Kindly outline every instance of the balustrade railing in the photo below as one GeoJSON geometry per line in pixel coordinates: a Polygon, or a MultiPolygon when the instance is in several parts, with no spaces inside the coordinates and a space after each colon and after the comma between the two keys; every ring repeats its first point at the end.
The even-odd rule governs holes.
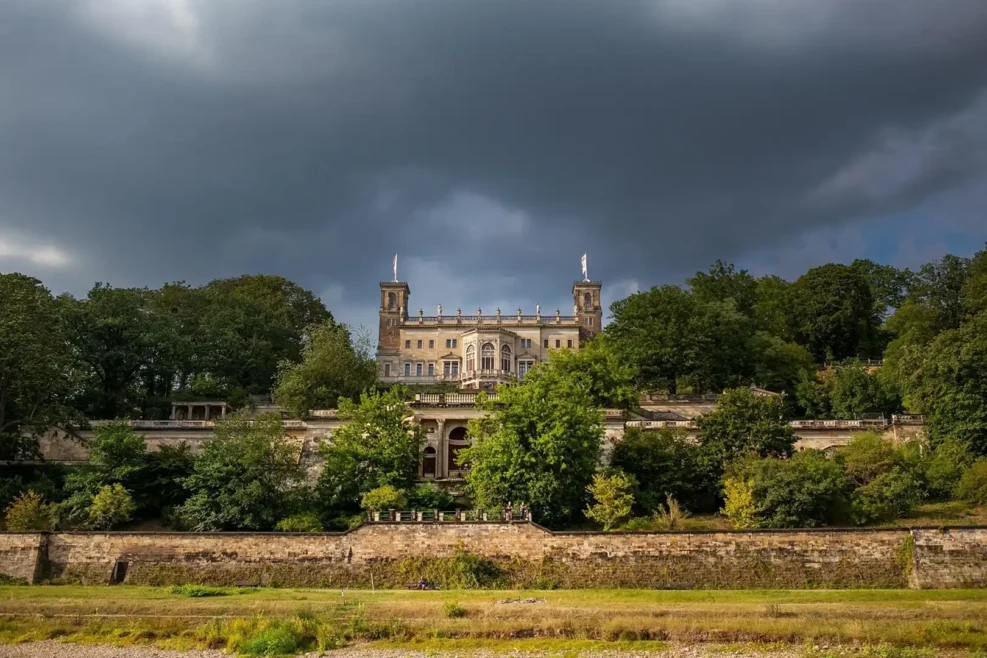
{"type": "Polygon", "coordinates": [[[372,511],[367,513],[367,523],[503,523],[531,521],[531,513],[530,509],[518,510],[503,508],[496,510],[389,510],[372,511]]]}

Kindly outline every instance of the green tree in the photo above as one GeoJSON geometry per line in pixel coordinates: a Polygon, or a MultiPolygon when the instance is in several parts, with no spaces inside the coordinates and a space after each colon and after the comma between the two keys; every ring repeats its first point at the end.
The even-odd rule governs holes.
{"type": "Polygon", "coordinates": [[[423,510],[448,510],[455,504],[455,500],[453,496],[439,488],[433,483],[426,483],[415,486],[409,494],[409,504],[412,509],[423,510]]]}
{"type": "Polygon", "coordinates": [[[849,266],[861,274],[869,285],[874,303],[875,316],[878,322],[882,322],[890,310],[900,308],[906,298],[914,275],[908,270],[901,270],[890,265],[882,265],[868,259],[857,259],[849,266]]]}
{"type": "Polygon", "coordinates": [[[612,321],[605,331],[621,360],[635,367],[635,383],[642,388],[673,393],[678,391],[680,384],[696,392],[717,391],[749,381],[752,369],[749,341],[752,330],[752,320],[738,310],[733,299],[705,302],[676,286],[666,286],[634,294],[611,305],[612,321]]]}
{"type": "Polygon", "coordinates": [[[737,459],[751,455],[762,457],[782,457],[791,455],[796,436],[785,418],[783,401],[778,397],[758,395],[748,389],[734,389],[727,391],[720,397],[715,411],[697,418],[699,449],[699,468],[706,476],[718,482],[726,466],[737,459]]]}
{"type": "Polygon", "coordinates": [[[77,300],[65,294],[58,299],[67,328],[69,344],[84,384],[75,403],[87,417],[98,419],[128,417],[141,414],[144,395],[140,385],[140,372],[153,360],[154,346],[151,342],[152,317],[147,311],[147,302],[151,293],[145,289],[120,289],[97,283],[85,299],[77,300]]]}
{"type": "Polygon", "coordinates": [[[814,373],[815,365],[811,353],[805,348],[793,342],[786,342],[778,337],[759,330],[752,337],[750,342],[754,364],[753,382],[769,391],[791,393],[795,391],[800,381],[814,373]]]}
{"type": "Polygon", "coordinates": [[[369,491],[362,496],[361,503],[361,508],[366,511],[395,510],[402,510],[407,508],[408,504],[408,497],[405,491],[398,489],[391,485],[385,485],[369,491]]]}
{"type": "Polygon", "coordinates": [[[753,482],[738,475],[731,475],[723,479],[724,506],[721,510],[721,514],[732,522],[737,529],[748,529],[758,527],[759,522],[756,513],[756,503],[753,482]]]}
{"type": "Polygon", "coordinates": [[[852,505],[852,513],[855,521],[861,525],[889,521],[906,516],[922,499],[921,483],[915,474],[898,466],[886,472],[882,473],[866,484],[856,489],[853,494],[852,505]]]}
{"type": "Polygon", "coordinates": [[[966,278],[961,289],[961,301],[964,314],[968,317],[975,316],[987,310],[987,245],[985,249],[976,253],[970,262],[966,278]]]}
{"type": "Polygon", "coordinates": [[[753,313],[757,330],[779,338],[786,342],[793,340],[793,319],[791,315],[790,300],[792,284],[777,276],[765,276],[756,280],[756,300],[753,313]]]}
{"type": "Polygon", "coordinates": [[[65,403],[74,375],[70,367],[63,328],[56,303],[47,289],[36,279],[16,274],[0,274],[0,381],[0,460],[12,459],[36,456],[36,441],[25,441],[24,434],[39,434],[70,416],[65,403]]]}
{"type": "Polygon", "coordinates": [[[907,464],[904,453],[879,433],[871,432],[861,432],[853,435],[848,443],[837,450],[837,458],[844,468],[849,482],[856,487],[864,486],[883,474],[897,468],[905,468],[907,464]]]}
{"type": "Polygon", "coordinates": [[[86,464],[66,477],[65,488],[70,497],[63,504],[69,520],[74,523],[85,524],[94,496],[103,489],[118,483],[125,489],[134,493],[136,509],[142,512],[154,506],[157,493],[148,486],[148,459],[144,437],[135,433],[125,421],[116,421],[96,426],[93,437],[87,446],[88,452],[86,464]]]}
{"type": "Polygon", "coordinates": [[[49,531],[54,528],[57,517],[57,506],[51,503],[45,503],[43,497],[34,491],[28,490],[17,497],[5,511],[4,521],[6,530],[12,532],[49,531]]]}
{"type": "Polygon", "coordinates": [[[712,264],[707,272],[698,272],[691,278],[686,281],[694,295],[701,303],[733,301],[737,310],[746,315],[752,315],[757,301],[757,292],[758,282],[745,270],[736,270],[733,264],[718,260],[712,264]]]}
{"type": "Polygon", "coordinates": [[[176,511],[183,522],[195,531],[232,530],[271,530],[279,520],[296,513],[304,500],[303,474],[299,461],[299,446],[285,431],[280,417],[275,414],[264,414],[255,421],[249,421],[239,413],[217,423],[214,438],[206,444],[185,484],[191,497],[176,511]]]}
{"type": "Polygon", "coordinates": [[[963,292],[970,270],[971,263],[969,259],[952,255],[947,255],[935,261],[923,265],[913,279],[909,292],[909,297],[933,313],[939,331],[959,328],[963,315],[963,292]]]}
{"type": "Polygon", "coordinates": [[[870,344],[874,330],[873,300],[870,287],[863,274],[847,265],[829,264],[808,270],[791,287],[790,302],[796,340],[810,350],[818,363],[833,359],[840,360],[857,356],[866,356],[860,352],[870,344]]]}
{"type": "Polygon", "coordinates": [[[603,432],[603,414],[593,404],[590,386],[585,379],[555,365],[561,356],[553,353],[548,362],[534,369],[519,385],[501,388],[497,403],[481,402],[484,407],[492,412],[489,417],[470,422],[470,433],[475,443],[461,455],[464,462],[472,465],[467,477],[467,488],[477,505],[484,508],[500,507],[507,501],[523,501],[529,505],[541,522],[556,526],[572,521],[582,510],[586,497],[586,489],[597,469],[603,432]]]}
{"type": "Polygon", "coordinates": [[[599,473],[594,475],[592,483],[587,488],[587,492],[591,495],[594,502],[585,509],[585,517],[603,524],[603,531],[609,531],[622,520],[629,516],[633,507],[634,499],[632,492],[633,486],[628,476],[618,470],[608,474],[599,473]]]}
{"type": "Polygon", "coordinates": [[[961,441],[948,437],[938,443],[931,453],[925,465],[924,479],[926,490],[930,497],[946,501],[952,497],[964,473],[973,462],[973,456],[966,444],[961,441]]]}
{"type": "Polygon", "coordinates": [[[589,391],[593,406],[600,408],[629,409],[638,403],[638,396],[633,384],[634,370],[617,352],[611,339],[605,335],[599,335],[583,345],[580,350],[561,350],[556,353],[552,368],[561,376],[581,379],[589,391]]]}
{"type": "Polygon", "coordinates": [[[969,466],[964,472],[958,484],[956,491],[956,496],[960,499],[980,505],[987,505],[987,459],[981,458],[969,466]]]}
{"type": "Polygon", "coordinates": [[[912,411],[928,414],[930,438],[934,445],[949,436],[969,445],[976,454],[987,454],[987,382],[982,375],[987,369],[987,311],[972,318],[958,329],[944,331],[925,349],[912,354],[914,371],[901,382],[906,403],[912,411]]]}
{"type": "Polygon", "coordinates": [[[411,489],[417,477],[425,437],[424,430],[414,420],[412,413],[405,403],[403,390],[393,389],[383,393],[372,391],[362,394],[358,404],[346,399],[340,400],[338,417],[347,423],[334,432],[331,441],[322,445],[324,467],[317,484],[317,497],[323,518],[328,525],[340,525],[342,519],[359,511],[362,496],[372,490],[388,485],[403,490],[411,489]]]}
{"type": "Polygon", "coordinates": [[[820,451],[805,450],[795,454],[789,459],[765,458],[761,459],[749,458],[736,463],[730,468],[724,482],[728,501],[727,509],[739,520],[748,524],[752,518],[756,527],[812,527],[828,525],[843,519],[848,509],[847,488],[842,469],[820,451]],[[729,500],[730,496],[752,501],[754,508],[740,500],[729,500]]]}
{"type": "Polygon", "coordinates": [[[96,530],[107,530],[131,520],[133,514],[136,509],[135,503],[126,489],[119,484],[103,486],[92,499],[91,504],[87,511],[87,518],[86,527],[96,530]]]}
{"type": "Polygon", "coordinates": [[[241,388],[249,394],[265,394],[271,390],[280,364],[285,361],[296,362],[301,361],[303,340],[308,327],[332,322],[332,317],[314,294],[278,275],[249,275],[209,283],[202,291],[209,303],[208,311],[202,319],[205,348],[204,369],[230,389],[241,388]]]}
{"type": "Polygon", "coordinates": [[[837,368],[835,375],[831,380],[832,386],[830,393],[831,407],[834,417],[844,419],[857,419],[868,413],[881,413],[888,415],[898,412],[900,404],[895,395],[886,390],[878,376],[856,362],[837,368]]]}
{"type": "Polygon", "coordinates": [[[156,451],[147,453],[141,484],[134,487],[140,494],[140,499],[145,508],[157,513],[168,514],[186,500],[188,493],[185,488],[185,482],[194,470],[195,458],[186,442],[176,446],[163,445],[156,451]]]}
{"type": "Polygon", "coordinates": [[[356,399],[376,379],[376,364],[366,348],[359,349],[352,343],[350,333],[346,326],[328,321],[311,329],[303,342],[301,362],[286,360],[281,363],[274,391],[275,401],[299,417],[305,417],[311,409],[335,408],[340,398],[356,399]]]}
{"type": "Polygon", "coordinates": [[[669,494],[692,510],[709,508],[713,501],[701,499],[702,485],[698,468],[698,447],[688,441],[684,433],[665,428],[657,432],[646,432],[636,427],[629,427],[614,448],[611,457],[611,465],[632,477],[637,483],[635,497],[637,512],[641,515],[651,515],[669,494]]]}

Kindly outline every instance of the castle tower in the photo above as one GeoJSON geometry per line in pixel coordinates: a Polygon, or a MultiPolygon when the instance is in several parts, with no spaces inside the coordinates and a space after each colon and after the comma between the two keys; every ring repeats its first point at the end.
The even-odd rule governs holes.
{"type": "Polygon", "coordinates": [[[602,308],[601,297],[602,281],[585,281],[574,282],[572,290],[576,317],[580,325],[580,334],[586,338],[594,336],[602,330],[602,308]]]}
{"type": "Polygon", "coordinates": [[[402,320],[407,320],[410,289],[407,282],[380,282],[380,289],[379,328],[378,350],[398,350],[400,346],[400,327],[402,320]]]}

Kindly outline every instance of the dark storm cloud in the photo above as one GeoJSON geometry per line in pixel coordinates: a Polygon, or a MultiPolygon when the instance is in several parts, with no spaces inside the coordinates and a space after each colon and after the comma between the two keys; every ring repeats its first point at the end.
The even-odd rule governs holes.
{"type": "Polygon", "coordinates": [[[0,269],[32,268],[55,287],[83,291],[93,279],[154,286],[166,279],[198,280],[256,270],[277,271],[298,280],[364,320],[394,251],[407,255],[407,275],[421,303],[566,303],[564,288],[582,251],[590,250],[595,276],[646,283],[702,266],[714,258],[738,258],[820,229],[897,211],[984,179],[987,105],[987,4],[979,0],[667,0],[612,2],[491,0],[406,2],[95,0],[72,3],[0,2],[0,269]],[[58,269],[50,256],[11,257],[12,250],[59,248],[70,262],[58,269]]]}

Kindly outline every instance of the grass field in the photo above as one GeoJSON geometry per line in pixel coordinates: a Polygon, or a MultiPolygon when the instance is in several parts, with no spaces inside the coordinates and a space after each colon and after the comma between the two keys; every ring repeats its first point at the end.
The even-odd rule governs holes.
{"type": "Polygon", "coordinates": [[[41,586],[0,587],[0,644],[52,639],[73,642],[123,645],[150,644],[165,648],[221,648],[247,655],[289,654],[363,643],[383,647],[416,648],[430,651],[514,648],[571,652],[591,646],[638,650],[661,647],[663,643],[702,643],[787,646],[823,656],[810,647],[851,647],[873,656],[987,655],[987,591],[918,591],[896,590],[819,591],[690,591],[596,590],[522,592],[460,591],[449,592],[313,590],[41,586]]]}

